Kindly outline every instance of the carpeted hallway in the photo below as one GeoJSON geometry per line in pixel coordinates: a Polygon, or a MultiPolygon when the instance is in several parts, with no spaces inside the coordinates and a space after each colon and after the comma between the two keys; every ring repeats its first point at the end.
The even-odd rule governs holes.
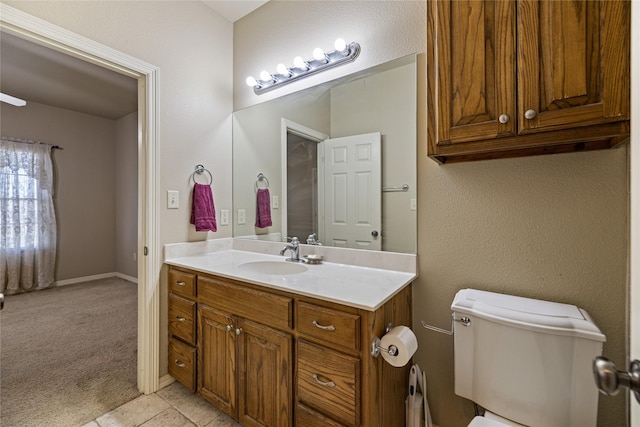
{"type": "Polygon", "coordinates": [[[80,426],[140,395],[136,386],[137,314],[137,285],[116,277],[6,297],[5,307],[0,313],[0,423],[3,427],[80,426]]]}

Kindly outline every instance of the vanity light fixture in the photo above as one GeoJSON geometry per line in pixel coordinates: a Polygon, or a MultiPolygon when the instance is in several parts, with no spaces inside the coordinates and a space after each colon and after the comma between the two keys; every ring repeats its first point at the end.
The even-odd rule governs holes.
{"type": "Polygon", "coordinates": [[[254,93],[258,95],[300,79],[355,60],[358,56],[360,52],[360,46],[357,42],[353,42],[346,44],[344,40],[340,38],[335,41],[334,47],[336,49],[326,53],[320,48],[316,48],[313,52],[313,59],[305,60],[299,56],[293,59],[293,67],[289,68],[282,64],[278,64],[275,75],[265,71],[260,72],[260,81],[250,76],[246,80],[247,85],[253,87],[254,93]]]}

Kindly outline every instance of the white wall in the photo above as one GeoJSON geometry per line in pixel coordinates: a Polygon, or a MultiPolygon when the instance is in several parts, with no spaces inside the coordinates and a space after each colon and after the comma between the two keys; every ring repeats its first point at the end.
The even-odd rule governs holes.
{"type": "Polygon", "coordinates": [[[94,2],[60,1],[51,2],[3,1],[8,5],[157,66],[160,70],[159,95],[160,104],[159,121],[159,199],[164,202],[168,189],[180,191],[180,209],[167,211],[165,202],[160,205],[160,244],[231,236],[231,227],[220,227],[217,233],[196,232],[193,226],[189,224],[191,183],[190,178],[196,164],[203,164],[212,174],[216,209],[231,208],[231,164],[232,58],[232,24],[198,1],[126,1],[118,2],[102,1],[94,2]]]}
{"type": "MultiPolygon", "coordinates": [[[[234,25],[234,106],[239,108],[347,74],[414,52],[419,53],[418,86],[418,246],[419,276],[414,285],[414,327],[420,344],[415,359],[427,372],[429,399],[435,423],[443,427],[466,426],[474,414],[471,402],[455,396],[453,389],[453,343],[451,337],[428,331],[420,327],[420,319],[445,329],[450,326],[450,305],[457,290],[470,287],[574,304],[587,309],[607,337],[603,353],[620,366],[625,366],[626,304],[628,225],[628,147],[606,151],[487,161],[439,166],[426,156],[426,79],[425,72],[426,16],[425,3],[420,1],[365,1],[343,2],[321,1],[271,1],[234,25]],[[247,75],[256,75],[263,69],[272,70],[278,62],[287,62],[297,55],[308,56],[316,46],[329,48],[338,36],[362,44],[362,55],[353,63],[259,96],[255,95],[243,82],[247,75]]],[[[600,397],[599,426],[625,425],[624,395],[600,397]]]]}

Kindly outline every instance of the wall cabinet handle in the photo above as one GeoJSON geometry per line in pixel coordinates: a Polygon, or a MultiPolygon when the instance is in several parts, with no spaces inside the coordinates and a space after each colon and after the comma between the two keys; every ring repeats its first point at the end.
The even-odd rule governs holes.
{"type": "Polygon", "coordinates": [[[232,325],[228,324],[227,326],[226,324],[226,331],[229,332],[233,329],[232,325]]]}
{"type": "Polygon", "coordinates": [[[525,118],[529,120],[530,120],[536,117],[537,113],[536,110],[530,109],[524,113],[525,118]]]}
{"type": "Polygon", "coordinates": [[[186,283],[183,281],[176,281],[175,285],[176,284],[178,286],[182,286],[182,287],[186,286],[186,283]]]}
{"type": "Polygon", "coordinates": [[[334,331],[336,330],[335,326],[331,325],[326,326],[322,325],[320,325],[316,320],[312,320],[314,321],[312,322],[314,326],[320,329],[330,331],[334,331]]]}
{"type": "Polygon", "coordinates": [[[176,320],[179,322],[185,322],[186,320],[186,318],[178,316],[176,316],[176,320]]]}
{"type": "Polygon", "coordinates": [[[332,381],[325,382],[320,380],[317,374],[313,374],[313,379],[319,384],[323,386],[332,388],[336,387],[336,384],[332,381]]]}
{"type": "Polygon", "coordinates": [[[235,331],[236,335],[240,335],[243,331],[242,328],[237,328],[235,331]]]}
{"type": "Polygon", "coordinates": [[[180,362],[177,358],[174,363],[175,363],[175,365],[181,368],[185,368],[186,366],[186,364],[182,362],[180,362]]]}

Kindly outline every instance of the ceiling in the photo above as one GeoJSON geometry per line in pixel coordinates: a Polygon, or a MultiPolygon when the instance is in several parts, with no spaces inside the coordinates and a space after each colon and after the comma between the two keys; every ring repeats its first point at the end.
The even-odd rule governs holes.
{"type": "MultiPolygon", "coordinates": [[[[112,119],[117,119],[137,110],[137,81],[134,79],[3,32],[0,32],[0,90],[4,93],[26,100],[27,104],[32,102],[112,119]]],[[[234,22],[264,4],[267,0],[246,0],[224,1],[201,1],[230,22],[234,22]]]]}

